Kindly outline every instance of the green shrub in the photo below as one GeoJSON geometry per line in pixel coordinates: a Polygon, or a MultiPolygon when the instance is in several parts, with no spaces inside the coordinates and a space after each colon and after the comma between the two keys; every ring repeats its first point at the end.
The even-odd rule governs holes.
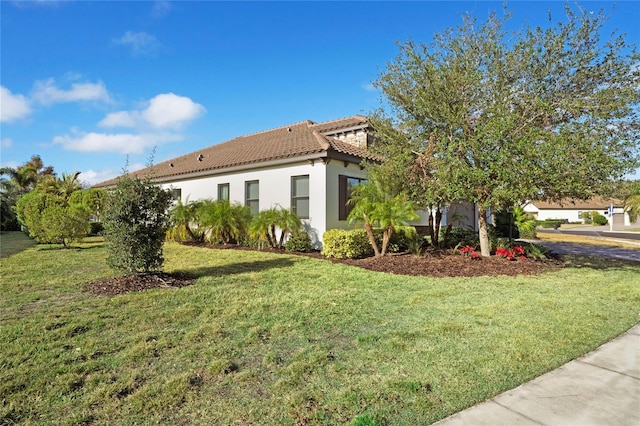
{"type": "Polygon", "coordinates": [[[548,258],[550,255],[551,251],[547,248],[537,244],[527,242],[523,242],[519,241],[516,245],[522,246],[525,250],[525,256],[532,259],[537,260],[542,260],[548,258]]]}
{"type": "Polygon", "coordinates": [[[592,220],[594,225],[606,225],[609,223],[608,222],[607,218],[603,215],[593,210],[592,215],[592,220]]]}
{"type": "Polygon", "coordinates": [[[118,179],[116,187],[109,195],[103,219],[105,231],[105,238],[108,242],[107,249],[107,264],[116,271],[129,274],[141,272],[147,272],[160,269],[164,261],[162,253],[165,235],[169,225],[169,215],[168,210],[173,201],[172,193],[152,184],[148,179],[143,180],[123,176],[118,179]]]}
{"type": "MultiPolygon", "coordinates": [[[[478,233],[471,229],[470,228],[452,227],[449,234],[447,242],[445,248],[453,248],[459,246],[464,246],[469,245],[474,247],[479,246],[479,240],[478,233]]],[[[441,230],[441,236],[440,240],[444,242],[444,230],[441,230]]]]}
{"type": "Polygon", "coordinates": [[[373,249],[369,241],[368,235],[364,229],[353,229],[349,230],[341,229],[332,229],[327,231],[323,235],[323,247],[322,254],[329,257],[342,258],[363,258],[373,255],[373,249]]]}
{"type": "Polygon", "coordinates": [[[557,228],[559,227],[567,222],[565,219],[545,219],[545,220],[537,222],[539,226],[546,229],[551,228],[557,228]]]}
{"type": "Polygon", "coordinates": [[[291,252],[310,252],[312,249],[311,238],[307,232],[301,230],[293,232],[285,244],[285,250],[291,252]]]}
{"type": "MultiPolygon", "coordinates": [[[[323,248],[322,253],[326,256],[340,258],[361,258],[372,256],[374,252],[367,235],[366,231],[361,228],[348,230],[340,229],[334,229],[327,231],[323,234],[323,248]]],[[[390,241],[387,252],[392,253],[403,252],[409,250],[411,241],[417,238],[417,233],[414,227],[410,226],[403,226],[395,229],[390,241]]],[[[383,234],[383,229],[374,229],[374,236],[377,243],[381,245],[383,234]]]]}
{"type": "MultiPolygon", "coordinates": [[[[417,233],[415,227],[411,226],[401,226],[395,228],[394,232],[392,235],[390,243],[388,248],[388,252],[403,252],[408,251],[412,240],[417,239],[417,233]]],[[[376,230],[374,233],[378,242],[382,243],[382,230],[376,230]]]]}
{"type": "Polygon", "coordinates": [[[30,235],[39,243],[54,243],[66,246],[73,242],[78,241],[89,233],[89,210],[80,205],[70,205],[65,198],[37,190],[26,194],[18,200],[16,208],[20,222],[27,227],[30,235]]]}
{"type": "Polygon", "coordinates": [[[494,227],[495,231],[495,235],[498,237],[509,238],[510,236],[513,238],[520,238],[520,233],[516,223],[515,222],[511,212],[507,210],[501,210],[496,212],[494,216],[495,220],[494,227]]]}
{"type": "Polygon", "coordinates": [[[90,222],[90,230],[89,235],[92,236],[100,236],[104,235],[104,225],[100,222],[90,222]]]}
{"type": "Polygon", "coordinates": [[[591,212],[585,211],[580,214],[580,218],[583,219],[583,223],[586,224],[592,224],[593,222],[591,215],[591,212]]]}

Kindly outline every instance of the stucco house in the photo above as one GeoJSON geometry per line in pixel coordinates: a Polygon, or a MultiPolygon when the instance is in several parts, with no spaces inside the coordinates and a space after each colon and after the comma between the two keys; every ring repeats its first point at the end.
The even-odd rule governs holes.
{"type": "MultiPolygon", "coordinates": [[[[347,220],[349,208],[346,203],[352,187],[367,178],[361,164],[364,160],[375,161],[382,160],[365,149],[372,141],[371,131],[366,116],[355,115],[350,117],[318,123],[309,120],[240,137],[154,165],[130,174],[137,176],[151,176],[152,181],[172,190],[184,203],[200,199],[224,199],[251,207],[252,213],[278,206],[293,210],[301,218],[316,248],[321,248],[323,232],[330,229],[349,227],[347,220]]],[[[115,185],[116,179],[94,185],[98,187],[109,187],[115,185]]],[[[422,219],[415,225],[427,224],[428,212],[421,212],[422,219]]],[[[473,206],[459,205],[460,212],[470,209],[472,215],[473,206]]],[[[447,221],[445,212],[443,224],[447,221]]],[[[474,218],[468,217],[470,224],[474,218]]]]}
{"type": "Polygon", "coordinates": [[[613,227],[630,226],[629,216],[624,213],[624,203],[618,200],[612,199],[605,199],[597,197],[587,200],[564,200],[560,202],[532,201],[528,202],[524,207],[524,211],[533,215],[539,220],[552,219],[565,219],[569,222],[584,222],[580,215],[584,212],[596,211],[611,220],[609,216],[609,208],[613,204],[613,227]]]}

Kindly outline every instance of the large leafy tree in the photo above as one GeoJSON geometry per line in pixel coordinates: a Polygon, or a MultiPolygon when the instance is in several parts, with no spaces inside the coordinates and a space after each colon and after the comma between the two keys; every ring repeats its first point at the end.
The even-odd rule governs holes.
{"type": "Polygon", "coordinates": [[[531,28],[511,34],[505,28],[509,13],[503,19],[493,13],[483,24],[467,14],[461,26],[435,35],[430,45],[409,41],[401,45],[399,55],[381,74],[375,84],[382,90],[387,107],[379,112],[373,124],[378,132],[378,145],[383,146],[399,139],[405,141],[406,150],[433,155],[431,170],[434,179],[442,184],[445,200],[461,199],[477,203],[482,256],[489,256],[487,214],[491,208],[510,207],[526,199],[589,198],[599,191],[605,182],[619,178],[638,165],[638,104],[640,100],[640,57],[623,36],[615,35],[605,41],[600,34],[606,18],[603,13],[592,14],[566,6],[566,22],[554,24],[550,16],[549,28],[531,28]]]}

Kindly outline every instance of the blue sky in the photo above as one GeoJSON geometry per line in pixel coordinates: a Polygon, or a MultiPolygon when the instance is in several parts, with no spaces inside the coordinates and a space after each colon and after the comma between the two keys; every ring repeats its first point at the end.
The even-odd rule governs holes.
{"type": "MultiPolygon", "coordinates": [[[[160,1],[111,2],[1,1],[0,80],[1,92],[0,165],[17,167],[36,153],[59,174],[80,171],[83,182],[94,183],[119,175],[128,160],[130,170],[144,166],[156,146],[155,163],[243,135],[305,120],[324,121],[356,114],[366,114],[380,105],[380,95],[370,85],[386,64],[398,55],[397,43],[410,39],[429,43],[434,33],[461,24],[461,13],[470,12],[483,21],[491,11],[501,11],[502,2],[211,2],[160,1]]],[[[581,2],[579,6],[596,12],[603,8],[610,17],[604,33],[617,29],[639,45],[640,1],[604,2],[581,2]]],[[[509,7],[513,12],[512,27],[548,25],[547,12],[557,19],[563,19],[564,2],[510,2],[509,7]]]]}

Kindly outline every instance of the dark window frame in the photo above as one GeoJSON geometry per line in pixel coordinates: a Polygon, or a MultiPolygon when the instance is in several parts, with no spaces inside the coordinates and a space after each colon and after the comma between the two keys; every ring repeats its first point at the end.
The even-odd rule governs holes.
{"type": "Polygon", "coordinates": [[[230,201],[230,184],[228,183],[220,183],[222,184],[218,184],[217,195],[217,199],[219,200],[230,201]],[[226,188],[226,198],[222,196],[222,191],[220,191],[224,188],[226,188]]]}
{"type": "Polygon", "coordinates": [[[359,184],[367,181],[365,178],[356,177],[344,175],[338,175],[338,195],[339,201],[338,219],[342,221],[347,220],[349,214],[353,208],[353,206],[348,204],[347,203],[350,197],[349,188],[349,180],[355,181],[359,184]]]}
{"type": "Polygon", "coordinates": [[[252,207],[252,203],[257,203],[257,207],[255,213],[253,210],[252,212],[255,216],[259,211],[259,180],[252,180],[250,181],[245,181],[245,206],[252,207]],[[250,194],[249,187],[253,184],[257,184],[258,186],[258,197],[256,198],[249,198],[249,192],[250,194]]]}
{"type": "Polygon", "coordinates": [[[309,219],[310,215],[309,207],[310,191],[310,180],[309,175],[298,175],[291,177],[291,208],[292,212],[296,214],[301,219],[309,219]],[[307,183],[307,195],[303,196],[295,194],[295,189],[297,188],[296,181],[300,179],[306,179],[307,183]],[[306,200],[308,205],[306,215],[300,215],[298,212],[298,200],[306,200]]]}

